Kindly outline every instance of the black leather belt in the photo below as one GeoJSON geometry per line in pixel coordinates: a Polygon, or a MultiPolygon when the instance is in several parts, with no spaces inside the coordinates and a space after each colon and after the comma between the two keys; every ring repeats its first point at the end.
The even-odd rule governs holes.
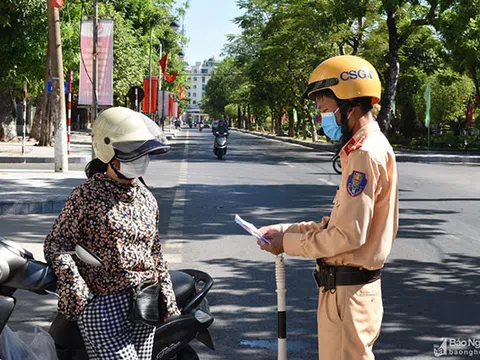
{"type": "Polygon", "coordinates": [[[343,266],[332,266],[326,264],[319,259],[317,259],[317,267],[313,274],[316,283],[319,288],[324,287],[323,291],[335,291],[336,286],[357,285],[370,283],[377,280],[381,277],[381,269],[373,270],[367,270],[359,267],[343,266]]]}

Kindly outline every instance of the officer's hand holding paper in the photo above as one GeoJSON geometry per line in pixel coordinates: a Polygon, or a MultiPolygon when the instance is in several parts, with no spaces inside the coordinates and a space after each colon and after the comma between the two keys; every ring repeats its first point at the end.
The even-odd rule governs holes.
{"type": "Polygon", "coordinates": [[[266,244],[270,244],[270,241],[268,240],[259,233],[257,228],[252,224],[242,219],[239,215],[235,215],[235,222],[241,226],[248,232],[255,237],[256,237],[259,242],[266,244]]]}

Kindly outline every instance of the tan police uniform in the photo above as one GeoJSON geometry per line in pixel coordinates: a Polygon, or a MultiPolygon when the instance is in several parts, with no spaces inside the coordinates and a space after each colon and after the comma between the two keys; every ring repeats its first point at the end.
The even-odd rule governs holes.
{"type": "MultiPolygon", "coordinates": [[[[320,223],[306,222],[291,225],[285,224],[281,225],[285,231],[283,243],[285,251],[288,255],[322,259],[326,264],[350,266],[370,270],[381,269],[389,253],[398,228],[398,179],[395,156],[392,148],[387,139],[380,130],[378,123],[374,121],[362,127],[343,148],[340,154],[342,166],[342,182],[334,200],[334,206],[330,217],[324,217],[320,223]]],[[[361,360],[374,359],[372,346],[379,334],[383,315],[383,309],[380,279],[367,284],[338,286],[335,291],[320,291],[318,310],[318,325],[319,359],[324,360],[361,360]]]]}

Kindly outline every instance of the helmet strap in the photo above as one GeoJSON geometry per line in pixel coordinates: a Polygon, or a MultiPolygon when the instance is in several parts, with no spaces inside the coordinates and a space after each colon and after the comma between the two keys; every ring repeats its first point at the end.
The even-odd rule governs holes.
{"type": "Polygon", "coordinates": [[[353,135],[349,128],[348,127],[348,112],[352,107],[350,102],[346,101],[340,104],[341,125],[342,137],[342,147],[351,139],[353,135]]]}
{"type": "Polygon", "coordinates": [[[126,177],[117,170],[113,165],[113,164],[111,160],[110,163],[109,163],[114,172],[119,179],[124,180],[133,180],[133,178],[128,178],[126,177]]]}

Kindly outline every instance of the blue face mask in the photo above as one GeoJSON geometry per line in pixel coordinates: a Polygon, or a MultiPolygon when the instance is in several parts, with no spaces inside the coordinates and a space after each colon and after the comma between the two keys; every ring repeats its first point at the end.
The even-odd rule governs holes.
{"type": "Polygon", "coordinates": [[[342,137],[342,128],[337,123],[335,115],[339,108],[338,108],[334,111],[336,112],[321,113],[321,119],[322,123],[321,124],[324,132],[327,136],[333,140],[337,141],[341,139],[342,137]]]}

